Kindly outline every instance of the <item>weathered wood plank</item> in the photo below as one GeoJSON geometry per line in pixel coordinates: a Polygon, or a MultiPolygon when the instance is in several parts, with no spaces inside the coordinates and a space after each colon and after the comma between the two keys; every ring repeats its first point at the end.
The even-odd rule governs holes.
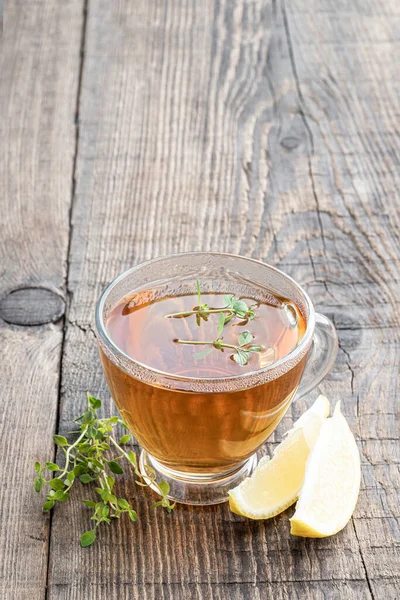
{"type": "MultiPolygon", "coordinates": [[[[344,286],[351,298],[363,296],[363,303],[371,308],[369,313],[373,326],[384,314],[391,322],[380,321],[380,325],[398,325],[400,314],[399,305],[399,199],[393,196],[399,186],[399,139],[393,128],[398,110],[399,80],[393,77],[392,69],[400,56],[396,33],[395,6],[385,6],[385,16],[374,10],[352,9],[344,14],[331,8],[328,2],[311,16],[301,1],[281,5],[301,111],[309,134],[309,173],[320,217],[321,253],[327,260],[328,270],[332,244],[337,258],[342,258],[344,270],[367,282],[364,294],[355,294],[354,287],[344,286]],[[354,252],[358,255],[356,270],[347,262],[354,252]],[[308,34],[312,33],[315,52],[310,53],[308,34]],[[327,19],[327,7],[333,14],[327,19]],[[333,215],[330,206],[336,206],[333,215]]],[[[399,440],[398,415],[399,365],[398,358],[400,343],[398,327],[369,333],[363,328],[361,336],[370,338],[371,348],[367,360],[361,355],[354,331],[341,332],[341,349],[347,357],[353,402],[346,401],[347,406],[355,403],[357,419],[354,425],[360,436],[363,461],[369,462],[368,447],[377,443],[382,462],[398,473],[395,442],[387,447],[387,440],[399,440]],[[363,376],[359,386],[356,378],[356,370],[363,376]],[[383,440],[369,442],[368,437],[383,440]],[[382,454],[384,445],[386,449],[385,459],[382,454]]],[[[398,575],[400,533],[396,506],[400,498],[400,490],[391,479],[381,477],[378,468],[374,467],[373,484],[369,489],[368,503],[361,496],[353,524],[371,594],[380,598],[394,596],[399,584],[398,575]],[[359,511],[368,514],[372,497],[374,503],[380,502],[392,534],[392,543],[388,549],[387,530],[379,519],[357,518],[359,511]],[[389,580],[391,587],[383,585],[389,580]]],[[[367,322],[360,325],[368,328],[368,311],[363,310],[367,322]]]]}
{"type": "Polygon", "coordinates": [[[75,143],[74,115],[78,79],[82,2],[48,3],[33,1],[26,3],[8,3],[5,9],[5,30],[0,78],[0,100],[2,111],[2,145],[1,178],[2,183],[0,252],[0,384],[2,403],[0,422],[0,468],[2,475],[0,507],[1,536],[0,597],[9,600],[45,599],[48,549],[49,517],[41,514],[42,500],[33,493],[34,460],[46,461],[53,455],[52,435],[56,423],[62,338],[67,251],[69,235],[69,209],[71,197],[72,166],[75,143]]]}
{"type": "MultiPolygon", "coordinates": [[[[57,586],[56,596],[62,600],[77,600],[90,597],[90,593],[95,595],[96,600],[109,600],[109,598],[117,598],[121,600],[205,600],[211,598],[215,600],[274,600],[302,600],[307,597],[316,600],[358,600],[368,597],[368,588],[365,581],[359,581],[345,582],[328,580],[330,581],[288,583],[284,587],[281,582],[271,582],[254,585],[249,583],[212,585],[208,584],[185,584],[179,583],[170,585],[157,584],[126,586],[114,584],[93,585],[91,589],[83,584],[73,588],[67,585],[57,586]]],[[[389,584],[386,597],[389,600],[397,600],[395,594],[396,588],[389,584]]]]}
{"type": "MultiPolygon", "coordinates": [[[[231,514],[226,506],[198,509],[180,507],[171,515],[150,512],[148,491],[134,490],[130,481],[120,483],[125,495],[135,499],[141,520],[133,527],[124,520],[101,533],[101,543],[86,552],[77,546],[80,533],[87,528],[87,514],[77,502],[58,507],[53,519],[49,580],[49,599],[118,597],[169,598],[265,598],[394,598],[397,582],[395,565],[398,542],[398,458],[390,442],[398,435],[396,394],[399,360],[399,280],[398,177],[398,141],[393,134],[398,111],[393,56],[394,6],[385,5],[385,15],[375,6],[340,6],[330,1],[312,11],[305,2],[233,1],[191,3],[184,0],[169,3],[90,0],[80,108],[80,130],[68,289],[72,296],[63,361],[62,427],[65,432],[83,404],[86,387],[109,399],[100,367],[91,326],[96,299],[106,283],[124,269],[144,259],[174,251],[207,249],[238,252],[263,259],[283,268],[306,286],[319,309],[332,316],[340,329],[341,349],[335,369],[320,388],[334,401],[339,399],[360,441],[363,465],[363,485],[353,523],[331,540],[302,540],[289,537],[288,512],[266,523],[250,523],[231,514]]],[[[270,443],[276,443],[284,430],[308,403],[304,400],[295,403],[270,443]]],[[[87,489],[77,492],[77,498],[87,497],[87,489]]]]}

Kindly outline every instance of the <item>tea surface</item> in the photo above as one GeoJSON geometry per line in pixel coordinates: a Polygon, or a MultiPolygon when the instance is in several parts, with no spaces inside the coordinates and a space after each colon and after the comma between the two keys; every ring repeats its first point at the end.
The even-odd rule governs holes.
{"type": "MultiPolygon", "coordinates": [[[[263,301],[257,301],[252,298],[241,298],[250,306],[255,306],[255,318],[247,321],[237,317],[226,324],[221,335],[223,342],[232,345],[237,345],[240,334],[248,330],[253,336],[253,344],[262,345],[262,351],[251,353],[247,364],[239,365],[233,359],[234,350],[227,348],[220,350],[210,346],[210,353],[203,358],[197,358],[198,353],[206,349],[208,345],[194,345],[178,343],[176,340],[211,342],[217,338],[220,314],[210,314],[207,321],[202,319],[197,323],[195,315],[179,318],[167,318],[167,315],[190,311],[199,304],[197,294],[172,295],[149,301],[152,295],[151,291],[139,291],[121,300],[112,310],[106,322],[107,331],[116,345],[130,357],[151,368],[177,375],[196,377],[227,377],[257,370],[273,363],[285,356],[296,347],[304,335],[305,322],[300,312],[294,304],[284,298],[270,295],[263,301]]],[[[202,293],[201,298],[202,303],[207,303],[210,308],[220,308],[225,306],[223,293],[202,293]]]]}

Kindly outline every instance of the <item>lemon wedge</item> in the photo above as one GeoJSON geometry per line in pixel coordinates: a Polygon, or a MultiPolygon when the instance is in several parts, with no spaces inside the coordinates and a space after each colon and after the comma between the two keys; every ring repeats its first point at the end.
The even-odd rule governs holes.
{"type": "Polygon", "coordinates": [[[247,478],[237,487],[229,491],[229,500],[230,510],[234,513],[254,519],[265,519],[270,518],[280,513],[296,501],[303,483],[307,459],[318,437],[320,431],[329,413],[329,402],[326,397],[320,395],[310,409],[303,414],[295,423],[284,439],[277,447],[274,452],[271,460],[267,457],[262,458],[251,477],[247,478]]]}
{"type": "Polygon", "coordinates": [[[309,537],[324,537],[332,535],[343,529],[348,522],[354,510],[358,498],[360,483],[360,458],[358,448],[354,437],[340,409],[340,402],[337,402],[332,418],[326,420],[321,429],[319,437],[308,459],[304,481],[294,515],[291,520],[291,533],[296,536],[309,537]]]}

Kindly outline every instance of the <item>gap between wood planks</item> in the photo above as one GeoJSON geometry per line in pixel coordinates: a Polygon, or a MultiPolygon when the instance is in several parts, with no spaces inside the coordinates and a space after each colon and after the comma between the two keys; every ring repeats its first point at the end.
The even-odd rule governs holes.
{"type": "MultiPolygon", "coordinates": [[[[71,177],[71,193],[68,220],[68,242],[65,263],[64,290],[65,288],[65,309],[63,317],[63,325],[62,338],[60,352],[57,404],[57,410],[55,422],[55,433],[57,433],[59,427],[62,384],[62,380],[64,349],[67,328],[69,323],[68,317],[71,295],[69,288],[70,255],[73,224],[73,212],[76,194],[76,170],[79,147],[80,126],[79,121],[83,71],[84,65],[87,28],[88,4],[90,0],[83,0],[81,34],[79,56],[79,71],[75,107],[74,121],[75,129],[75,143],[71,177]]],[[[50,511],[49,522],[49,529],[47,547],[46,581],[45,584],[45,600],[48,600],[49,584],[50,550],[53,519],[53,511],[50,511]]],[[[55,445],[52,461],[56,460],[57,447],[55,445]]]]}

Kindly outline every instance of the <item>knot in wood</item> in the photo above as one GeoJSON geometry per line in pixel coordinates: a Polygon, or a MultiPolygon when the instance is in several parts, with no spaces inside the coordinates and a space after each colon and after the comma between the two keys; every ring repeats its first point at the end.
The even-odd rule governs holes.
{"type": "Polygon", "coordinates": [[[291,136],[287,136],[280,141],[280,145],[285,149],[288,151],[292,151],[293,150],[299,146],[301,142],[301,140],[295,137],[291,136]]]}
{"type": "Polygon", "coordinates": [[[25,287],[12,291],[0,301],[0,318],[6,322],[12,324],[26,326],[40,325],[48,323],[55,322],[63,316],[65,311],[65,303],[62,297],[55,292],[46,288],[34,287],[25,287]]]}

